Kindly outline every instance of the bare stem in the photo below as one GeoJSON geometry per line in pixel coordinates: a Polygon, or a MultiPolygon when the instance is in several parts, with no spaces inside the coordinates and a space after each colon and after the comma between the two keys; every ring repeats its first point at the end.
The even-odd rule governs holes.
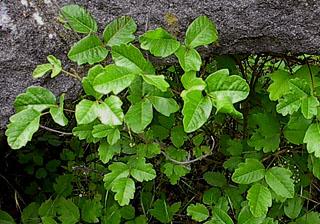
{"type": "Polygon", "coordinates": [[[213,150],[215,146],[215,141],[212,135],[211,137],[212,141],[213,141],[210,152],[204,155],[192,160],[180,161],[178,161],[172,158],[163,151],[161,151],[161,155],[162,153],[166,158],[168,160],[176,164],[181,165],[187,165],[193,163],[194,163],[203,159],[211,155],[213,150]]]}
{"type": "Polygon", "coordinates": [[[44,129],[48,131],[60,134],[60,136],[67,136],[74,135],[72,133],[68,132],[64,132],[50,128],[42,125],[40,125],[40,128],[44,129]]]}
{"type": "Polygon", "coordinates": [[[65,73],[65,74],[70,76],[80,81],[82,81],[81,77],[77,74],[72,73],[62,69],[62,72],[65,73]]]}

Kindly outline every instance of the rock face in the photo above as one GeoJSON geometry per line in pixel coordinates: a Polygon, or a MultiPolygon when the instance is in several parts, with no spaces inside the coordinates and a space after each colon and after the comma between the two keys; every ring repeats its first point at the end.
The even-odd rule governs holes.
{"type": "MultiPolygon", "coordinates": [[[[57,18],[59,7],[72,3],[80,4],[87,8],[97,20],[102,30],[106,23],[121,15],[130,15],[135,19],[139,27],[138,34],[147,29],[162,26],[177,34],[179,39],[183,36],[187,26],[193,19],[200,15],[208,15],[217,25],[220,38],[219,47],[212,48],[213,52],[221,54],[252,53],[270,52],[275,53],[307,53],[316,54],[320,52],[320,1],[315,0],[184,0],[75,0],[1,0],[0,6],[0,129],[5,127],[9,117],[13,112],[12,103],[16,95],[22,92],[30,85],[41,85],[49,88],[56,94],[66,91],[70,98],[75,97],[80,88],[79,84],[68,77],[61,76],[54,80],[47,79],[33,80],[30,74],[36,65],[45,62],[47,54],[52,54],[65,61],[69,45],[77,40],[78,36],[67,31],[58,22],[57,18]]],[[[64,67],[76,66],[68,62],[64,67]]]]}

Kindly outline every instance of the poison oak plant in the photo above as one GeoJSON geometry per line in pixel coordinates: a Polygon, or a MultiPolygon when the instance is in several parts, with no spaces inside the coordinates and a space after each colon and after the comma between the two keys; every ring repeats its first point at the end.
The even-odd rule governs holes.
{"type": "MultiPolygon", "coordinates": [[[[138,38],[134,35],[137,27],[133,19],[127,16],[120,17],[108,24],[100,37],[96,21],[86,10],[76,5],[69,5],[61,8],[60,19],[66,28],[80,34],[83,38],[74,44],[68,52],[68,58],[79,66],[90,64],[86,75],[64,70],[61,61],[52,55],[47,56],[48,63],[38,65],[32,74],[35,79],[51,73],[51,78],[64,74],[80,81],[85,93],[73,108],[65,108],[63,94],[58,98],[49,90],[39,86],[30,87],[16,98],[14,105],[16,112],[11,118],[6,133],[8,143],[12,149],[20,149],[30,141],[39,128],[64,136],[75,136],[70,150],[64,149],[60,156],[61,161],[67,161],[65,166],[66,174],[55,177],[54,184],[47,192],[53,192],[53,196],[46,200],[34,201],[22,211],[22,223],[137,223],[173,223],[181,218],[175,214],[185,214],[196,222],[232,224],[320,223],[319,210],[319,193],[311,190],[320,188],[316,178],[320,178],[320,112],[319,107],[320,81],[317,57],[309,56],[312,60],[302,59],[292,67],[281,60],[258,56],[252,57],[244,63],[237,63],[230,57],[219,57],[209,63],[203,63],[197,48],[218,42],[218,35],[215,25],[205,16],[199,16],[189,25],[182,43],[162,28],[147,31],[138,38]],[[161,187],[164,174],[171,186],[179,186],[180,181],[189,186],[199,182],[199,177],[188,183],[185,176],[199,173],[204,176],[203,191],[187,201],[175,201],[154,189],[158,183],[161,187]],[[162,58],[176,56],[180,66],[155,67],[147,58],[147,54],[162,58]],[[76,186],[83,186],[82,175],[86,176],[89,194],[75,193],[76,186]],[[41,124],[43,120],[48,120],[49,115],[57,125],[65,127],[60,131],[41,124]],[[198,169],[195,165],[206,158],[202,165],[207,169],[198,169]],[[79,166],[79,158],[86,161],[90,166],[79,166]],[[93,152],[86,155],[82,142],[93,152]],[[112,58],[112,63],[105,65],[108,58],[112,58]],[[218,165],[211,165],[212,158],[218,165]]],[[[60,166],[60,160],[51,160],[49,166],[43,166],[43,162],[39,162],[36,177],[41,180],[60,166]]],[[[0,211],[0,221],[7,223],[15,222],[5,211],[0,211]]],[[[21,154],[19,159],[27,164],[35,157],[21,154]]]]}

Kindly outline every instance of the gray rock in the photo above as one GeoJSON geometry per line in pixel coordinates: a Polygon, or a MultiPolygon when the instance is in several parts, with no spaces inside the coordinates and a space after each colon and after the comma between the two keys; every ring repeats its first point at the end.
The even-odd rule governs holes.
{"type": "MultiPolygon", "coordinates": [[[[177,34],[178,38],[182,38],[188,24],[199,15],[208,15],[217,25],[220,36],[219,45],[210,49],[213,53],[226,54],[271,52],[272,53],[303,53],[318,54],[320,47],[320,1],[314,0],[187,0],[80,0],[73,1],[61,0],[1,0],[0,6],[0,128],[4,128],[9,116],[13,113],[12,104],[16,95],[22,92],[30,85],[40,85],[50,88],[56,95],[65,91],[70,98],[75,98],[80,89],[79,83],[65,76],[61,76],[54,80],[46,78],[38,80],[31,79],[31,73],[37,64],[45,62],[47,54],[52,54],[66,62],[66,54],[69,46],[79,38],[77,35],[63,29],[57,20],[59,7],[71,3],[77,3],[86,7],[98,21],[102,30],[105,24],[117,17],[123,15],[132,15],[139,25],[138,35],[146,29],[162,26],[177,34]],[[178,18],[178,22],[173,24],[167,19],[173,15],[178,18]]],[[[68,68],[80,69],[71,62],[63,64],[68,68]]]]}

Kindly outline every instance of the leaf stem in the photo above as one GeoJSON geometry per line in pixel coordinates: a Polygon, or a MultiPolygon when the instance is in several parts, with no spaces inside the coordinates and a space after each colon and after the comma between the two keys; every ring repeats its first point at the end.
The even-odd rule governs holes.
{"type": "Polygon", "coordinates": [[[60,134],[60,136],[69,136],[74,134],[69,132],[64,132],[50,128],[42,125],[40,125],[40,128],[44,129],[48,131],[60,134]]]}
{"type": "Polygon", "coordinates": [[[161,155],[162,153],[166,158],[168,160],[176,164],[181,165],[187,165],[189,164],[194,163],[203,159],[211,155],[213,150],[215,146],[215,141],[212,135],[211,138],[213,141],[211,148],[211,151],[208,153],[195,159],[191,160],[182,161],[178,161],[172,158],[163,151],[161,151],[161,155]]]}
{"type": "Polygon", "coordinates": [[[65,73],[65,74],[70,76],[80,81],[82,81],[81,77],[77,74],[74,74],[63,69],[62,68],[62,72],[65,73]]]}
{"type": "Polygon", "coordinates": [[[309,63],[306,57],[305,56],[304,54],[304,58],[308,68],[310,76],[311,84],[311,89],[312,87],[311,91],[312,97],[314,94],[315,87],[314,80],[311,68],[309,63]]]}
{"type": "Polygon", "coordinates": [[[67,112],[75,113],[75,111],[73,110],[68,109],[64,108],[63,110],[67,112]]]}

